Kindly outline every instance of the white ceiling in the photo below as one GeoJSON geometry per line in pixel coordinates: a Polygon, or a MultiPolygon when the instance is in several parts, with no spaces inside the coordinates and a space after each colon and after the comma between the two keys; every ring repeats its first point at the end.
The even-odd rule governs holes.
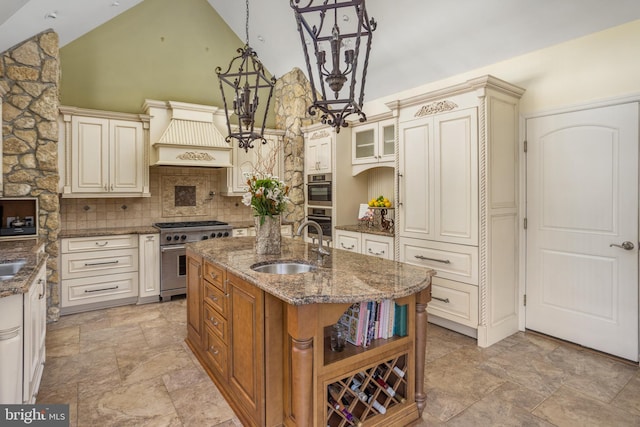
{"type": "MultiPolygon", "coordinates": [[[[640,0],[368,0],[367,5],[369,16],[376,19],[378,26],[374,34],[366,90],[366,99],[374,99],[444,78],[555,44],[635,20],[640,19],[640,0]]],[[[48,28],[52,28],[58,33],[63,46],[144,0],[0,0],[0,52],[48,28]],[[46,17],[53,12],[57,15],[56,19],[46,17]]],[[[277,77],[297,67],[306,72],[300,42],[289,0],[251,0],[250,5],[250,43],[267,69],[277,77]]],[[[245,38],[245,2],[241,0],[207,0],[244,42],[245,38]]]]}

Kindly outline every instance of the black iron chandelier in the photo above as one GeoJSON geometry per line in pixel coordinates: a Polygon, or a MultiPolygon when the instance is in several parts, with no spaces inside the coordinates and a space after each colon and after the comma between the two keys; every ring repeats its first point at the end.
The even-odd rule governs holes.
{"type": "Polygon", "coordinates": [[[376,28],[377,24],[373,18],[369,19],[365,5],[365,0],[290,0],[290,4],[294,11],[297,23],[297,28],[300,35],[312,92],[313,103],[309,108],[309,115],[315,115],[319,110],[322,123],[332,125],[338,133],[341,127],[348,127],[347,116],[358,114],[360,123],[366,121],[366,116],[362,109],[372,33],[376,28]],[[308,53],[311,46],[315,56],[315,66],[308,53]],[[341,54],[344,49],[344,57],[341,64],[341,54]],[[301,1],[307,6],[300,6],[301,1]],[[317,98],[320,91],[321,99],[317,98]]]}
{"type": "Polygon", "coordinates": [[[223,74],[220,66],[215,70],[218,77],[224,105],[228,134],[225,140],[231,144],[233,138],[238,141],[239,147],[245,149],[254,148],[253,141],[258,140],[265,145],[267,141],[264,137],[264,130],[274,86],[276,81],[275,77],[268,78],[265,73],[263,65],[259,60],[256,53],[249,45],[249,1],[246,0],[246,43],[244,47],[236,50],[240,54],[232,59],[227,69],[223,74]],[[259,93],[266,94],[268,89],[267,103],[259,104],[259,93]],[[227,104],[227,95],[233,99],[232,110],[227,104]],[[232,124],[230,114],[236,116],[237,124],[232,124]],[[261,125],[256,126],[256,117],[263,119],[261,125]]]}

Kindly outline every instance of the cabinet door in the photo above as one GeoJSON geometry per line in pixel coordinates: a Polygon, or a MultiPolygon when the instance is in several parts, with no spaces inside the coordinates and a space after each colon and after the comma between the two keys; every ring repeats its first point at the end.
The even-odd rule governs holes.
{"type": "Polygon", "coordinates": [[[431,190],[433,178],[433,164],[432,160],[433,154],[433,119],[429,117],[400,124],[399,159],[399,186],[400,198],[399,203],[400,227],[399,234],[403,236],[428,239],[433,237],[434,220],[432,211],[433,201],[433,194],[431,190]]]}
{"type": "Polygon", "coordinates": [[[313,132],[307,136],[305,143],[305,173],[330,173],[332,169],[332,146],[333,134],[328,130],[324,129],[313,132]]]}
{"type": "Polygon", "coordinates": [[[192,344],[202,350],[203,342],[203,298],[202,261],[200,257],[195,256],[187,252],[187,280],[186,284],[187,300],[187,326],[188,338],[192,344]]]}
{"type": "Polygon", "coordinates": [[[72,121],[72,174],[71,181],[72,192],[95,193],[100,193],[108,191],[109,163],[109,120],[105,119],[79,116],[73,116],[72,121]]]}
{"type": "Polygon", "coordinates": [[[109,124],[110,135],[109,154],[110,161],[109,166],[110,171],[109,176],[109,191],[125,193],[130,192],[140,193],[143,189],[144,145],[142,124],[138,122],[115,120],[111,120],[109,124]]]}
{"type": "Polygon", "coordinates": [[[380,122],[378,125],[378,158],[380,162],[391,161],[395,161],[395,119],[389,119],[380,122]]]}
{"type": "Polygon", "coordinates": [[[255,421],[255,425],[263,425],[264,403],[264,359],[265,355],[264,344],[264,292],[256,287],[247,283],[231,273],[227,273],[229,282],[229,308],[228,325],[230,329],[229,358],[228,370],[230,391],[237,399],[245,413],[255,421]]]}
{"type": "Polygon", "coordinates": [[[21,294],[13,294],[0,299],[0,340],[0,391],[0,401],[3,404],[23,404],[23,367],[24,363],[23,348],[23,302],[24,296],[21,294]]]}
{"type": "Polygon", "coordinates": [[[478,239],[478,192],[477,115],[475,107],[434,116],[433,190],[434,194],[432,214],[434,218],[435,232],[433,236],[436,241],[477,245],[478,239]]]}
{"type": "Polygon", "coordinates": [[[378,123],[373,122],[365,125],[354,127],[352,130],[352,164],[374,163],[378,161],[378,151],[377,147],[378,133],[378,123]]]}
{"type": "Polygon", "coordinates": [[[24,350],[23,403],[35,403],[37,393],[42,375],[45,355],[46,321],[46,266],[43,266],[31,286],[27,295],[25,295],[24,308],[24,350]]]}
{"type": "Polygon", "coordinates": [[[139,235],[139,261],[138,265],[139,271],[139,301],[144,298],[149,299],[149,302],[157,301],[160,291],[159,287],[160,279],[160,257],[159,234],[139,235]]]}

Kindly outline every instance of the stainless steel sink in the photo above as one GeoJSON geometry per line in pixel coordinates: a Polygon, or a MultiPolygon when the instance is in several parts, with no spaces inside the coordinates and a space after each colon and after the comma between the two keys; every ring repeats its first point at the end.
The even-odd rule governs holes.
{"type": "Polygon", "coordinates": [[[19,260],[11,262],[4,263],[0,263],[0,280],[8,280],[14,277],[15,274],[24,266],[25,262],[24,260],[19,260]]]}
{"type": "Polygon", "coordinates": [[[273,261],[275,262],[253,264],[250,268],[257,272],[264,273],[285,275],[305,273],[315,270],[315,266],[303,262],[295,261],[273,261]]]}

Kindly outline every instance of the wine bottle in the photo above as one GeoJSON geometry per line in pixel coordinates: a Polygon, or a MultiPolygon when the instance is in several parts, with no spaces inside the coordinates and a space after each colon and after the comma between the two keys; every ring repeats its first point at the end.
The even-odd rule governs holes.
{"type": "Polygon", "coordinates": [[[358,397],[362,402],[366,402],[368,398],[368,397],[360,388],[362,384],[362,382],[355,378],[352,379],[352,385],[351,383],[350,389],[355,392],[358,397]]]}
{"type": "Polygon", "coordinates": [[[396,391],[383,379],[379,368],[376,368],[373,374],[374,379],[390,396],[394,398],[401,403],[405,403],[406,399],[402,397],[396,395],[396,391]]]}
{"type": "Polygon", "coordinates": [[[328,388],[329,393],[328,400],[330,405],[334,408],[342,413],[349,422],[358,427],[363,426],[360,420],[348,411],[348,410],[343,404],[341,398],[340,400],[339,391],[334,388],[331,384],[328,388]]]}
{"type": "Polygon", "coordinates": [[[376,400],[374,399],[375,393],[375,386],[371,383],[366,387],[365,392],[368,395],[367,402],[368,403],[381,414],[385,414],[386,412],[386,408],[376,400]]]}
{"type": "Polygon", "coordinates": [[[397,366],[394,366],[393,370],[401,378],[405,376],[405,372],[397,366]]]}

